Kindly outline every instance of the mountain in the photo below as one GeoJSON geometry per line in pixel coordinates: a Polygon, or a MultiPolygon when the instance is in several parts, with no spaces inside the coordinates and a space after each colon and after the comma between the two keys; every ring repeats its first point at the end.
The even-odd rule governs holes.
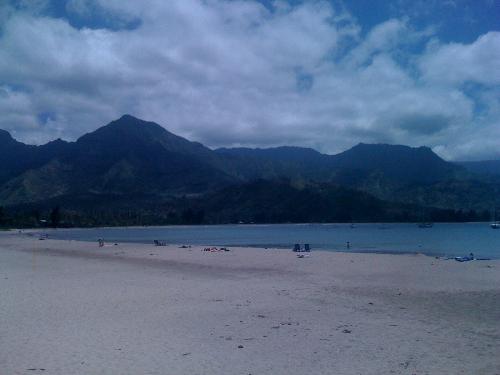
{"type": "Polygon", "coordinates": [[[414,183],[427,184],[450,178],[454,178],[462,172],[462,168],[444,160],[437,155],[429,147],[421,147],[415,148],[399,145],[377,144],[366,144],[360,143],[352,148],[339,154],[332,156],[331,159],[333,168],[343,170],[349,170],[372,171],[383,173],[385,177],[404,183],[414,183]]]}
{"type": "Polygon", "coordinates": [[[64,153],[68,144],[60,139],[53,141],[41,146],[26,145],[13,139],[9,133],[0,129],[0,184],[1,184],[23,172],[30,169],[35,169],[43,165],[56,156],[64,153]]]}
{"type": "Polygon", "coordinates": [[[480,161],[460,162],[455,163],[465,168],[469,171],[477,174],[484,175],[495,176],[500,176],[500,160],[488,160],[484,161],[480,161]]]}
{"type": "MultiPolygon", "coordinates": [[[[101,194],[88,194],[78,199],[70,196],[63,196],[45,201],[35,205],[30,204],[7,208],[12,225],[17,227],[38,225],[41,217],[50,218],[54,207],[63,207],[60,211],[63,221],[59,224],[66,226],[155,225],[190,224],[265,223],[314,223],[337,222],[413,222],[421,220],[424,209],[420,206],[386,201],[378,199],[366,193],[330,184],[318,183],[310,183],[300,187],[295,186],[286,180],[257,180],[229,186],[194,198],[180,197],[157,201],[146,195],[120,196],[101,194]]],[[[468,221],[487,220],[489,216],[472,211],[467,212],[445,209],[425,208],[426,219],[434,222],[451,221],[468,221]]]]}
{"type": "MultiPolygon", "coordinates": [[[[17,158],[22,161],[9,170],[9,176],[19,174],[0,187],[0,200],[7,204],[16,204],[41,201],[59,196],[77,196],[89,193],[122,195],[127,194],[154,194],[160,196],[167,194],[196,194],[234,182],[233,178],[224,171],[223,162],[214,152],[198,143],[188,141],[169,132],[157,124],[140,120],[127,115],[91,133],[84,135],[75,142],[62,145],[53,144],[37,147],[24,145],[14,141],[17,158]]],[[[8,166],[12,160],[6,158],[5,162],[8,166]]]]}
{"type": "Polygon", "coordinates": [[[222,148],[214,151],[226,160],[231,165],[233,170],[237,177],[243,180],[289,178],[296,180],[318,180],[325,181],[330,179],[331,166],[329,162],[329,155],[322,154],[315,150],[309,148],[293,147],[286,146],[266,149],[234,148],[230,149],[222,148]]]}
{"type": "MultiPolygon", "coordinates": [[[[300,187],[294,186],[285,180],[256,180],[245,184],[231,186],[191,201],[188,210],[198,221],[212,224],[245,222],[246,223],[282,223],[286,222],[299,223],[344,222],[410,222],[420,221],[423,208],[417,205],[385,201],[363,192],[327,183],[309,183],[300,187]]],[[[459,210],[432,208],[425,208],[428,220],[437,221],[462,221],[477,220],[481,218],[475,211],[464,212],[459,210]]]]}
{"type": "Polygon", "coordinates": [[[266,149],[251,149],[243,148],[214,150],[232,162],[241,177],[247,180],[259,178],[265,179],[288,178],[299,186],[311,181],[330,183],[366,192],[382,200],[457,209],[485,209],[492,203],[484,201],[484,197],[495,193],[495,185],[472,176],[464,167],[443,160],[429,148],[425,147],[412,148],[407,146],[380,144],[364,144],[360,143],[348,150],[335,155],[325,155],[311,149],[296,147],[282,147],[266,149]],[[467,191],[472,187],[479,193],[467,195],[467,191]],[[452,185],[452,189],[445,188],[452,185]]]}
{"type": "Polygon", "coordinates": [[[91,133],[84,135],[76,141],[73,152],[67,157],[63,159],[63,163],[75,166],[85,171],[83,178],[87,181],[89,173],[93,177],[88,183],[84,183],[84,189],[104,193],[139,193],[148,192],[174,194],[190,194],[203,192],[228,183],[234,182],[224,169],[223,161],[212,151],[199,143],[189,141],[169,132],[156,123],[143,121],[128,115],[126,115],[91,133]]]}
{"type": "Polygon", "coordinates": [[[203,211],[208,222],[221,223],[253,222],[257,223],[304,222],[340,222],[363,221],[384,221],[395,218],[402,219],[412,211],[409,207],[382,201],[366,193],[329,184],[311,184],[298,188],[285,181],[256,180],[252,182],[226,188],[208,195],[194,205],[195,211],[203,211]]]}
{"type": "MultiPolygon", "coordinates": [[[[381,144],[364,144],[360,143],[348,150],[335,155],[328,155],[322,154],[312,149],[296,147],[282,147],[266,149],[257,149],[239,148],[229,149],[223,148],[214,151],[229,159],[239,168],[241,176],[248,178],[268,178],[285,177],[347,183],[354,175],[362,180],[373,174],[382,175],[387,179],[400,184],[414,183],[427,184],[459,176],[464,172],[463,168],[442,159],[429,148],[425,147],[414,148],[406,146],[381,144]]],[[[351,184],[359,184],[354,179],[351,184]]]]}
{"type": "MultiPolygon", "coordinates": [[[[252,215],[274,221],[299,218],[306,220],[336,219],[350,215],[368,220],[411,217],[407,211],[402,217],[403,206],[461,210],[486,210],[499,203],[500,183],[496,180],[469,171],[467,166],[446,162],[428,148],[381,144],[359,144],[337,155],[326,155],[309,148],[293,147],[280,147],[265,149],[233,148],[211,149],[173,134],[156,123],[141,120],[129,115],[124,116],[72,142],[57,140],[41,146],[26,145],[13,139],[8,132],[0,131],[0,206],[32,208],[60,205],[72,209],[75,215],[86,210],[108,210],[109,215],[120,210],[157,212],[156,217],[163,217],[155,207],[163,207],[164,212],[179,212],[194,204],[207,213],[206,217],[215,222],[222,222],[240,216],[248,218],[252,215]],[[349,203],[348,209],[342,211],[342,199],[349,203]],[[314,214],[304,214],[308,207],[314,210],[314,214]],[[266,213],[258,214],[259,206],[263,206],[266,213]],[[226,213],[216,219],[218,209],[226,213]],[[299,216],[292,207],[299,207],[301,212],[299,216]],[[361,214],[355,214],[358,206],[361,214]]],[[[439,217],[452,217],[448,213],[439,217]]],[[[170,217],[167,222],[176,222],[170,217]]]]}

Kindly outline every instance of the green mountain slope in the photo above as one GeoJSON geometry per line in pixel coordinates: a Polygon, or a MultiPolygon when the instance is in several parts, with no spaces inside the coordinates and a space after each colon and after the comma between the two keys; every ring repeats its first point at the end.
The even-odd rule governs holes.
{"type": "Polygon", "coordinates": [[[26,145],[16,141],[6,132],[0,130],[0,206],[21,207],[46,207],[50,205],[63,205],[76,211],[85,209],[134,210],[155,210],[156,206],[164,207],[165,211],[179,212],[194,203],[206,212],[209,221],[219,222],[237,220],[284,221],[365,220],[407,219],[412,216],[407,207],[432,207],[447,210],[488,210],[499,204],[500,182],[490,176],[470,172],[463,166],[443,160],[428,148],[378,144],[374,145],[360,144],[338,155],[325,155],[311,149],[298,147],[282,147],[266,149],[237,148],[212,150],[199,143],[190,141],[169,132],[157,124],[126,115],[109,124],[83,136],[75,142],[54,141],[42,146],[26,145]],[[275,182],[287,180],[286,184],[275,182]]]}

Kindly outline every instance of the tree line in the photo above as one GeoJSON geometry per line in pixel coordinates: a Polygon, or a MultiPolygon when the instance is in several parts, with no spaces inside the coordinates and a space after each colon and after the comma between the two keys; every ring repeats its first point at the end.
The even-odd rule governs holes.
{"type": "MultiPolygon", "coordinates": [[[[0,207],[0,228],[34,228],[45,227],[49,228],[115,226],[137,226],[219,224],[252,223],[260,224],[269,223],[345,222],[420,222],[421,218],[410,210],[393,212],[377,216],[376,220],[368,220],[374,217],[366,216],[366,220],[359,212],[354,216],[347,211],[338,216],[311,219],[306,213],[282,211],[268,211],[264,208],[260,209],[240,211],[236,210],[215,212],[211,210],[207,211],[204,207],[196,206],[179,208],[169,207],[154,209],[129,209],[125,210],[107,209],[100,209],[78,210],[56,206],[49,209],[16,209],[0,207]]],[[[437,222],[464,222],[489,221],[491,215],[486,211],[442,209],[430,209],[426,216],[426,221],[437,222]]]]}

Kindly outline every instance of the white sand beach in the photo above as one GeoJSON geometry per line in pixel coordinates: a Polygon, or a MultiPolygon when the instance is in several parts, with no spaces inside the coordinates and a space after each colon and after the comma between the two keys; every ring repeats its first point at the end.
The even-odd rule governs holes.
{"type": "Polygon", "coordinates": [[[121,244],[98,247],[96,243],[69,241],[41,240],[12,232],[2,232],[0,236],[0,375],[31,374],[243,374],[385,374],[444,374],[491,375],[500,374],[500,260],[461,263],[419,255],[354,254],[312,251],[310,258],[298,259],[292,251],[236,248],[228,252],[203,252],[201,247],[182,249],[177,246],[156,247],[152,245],[121,244]]]}

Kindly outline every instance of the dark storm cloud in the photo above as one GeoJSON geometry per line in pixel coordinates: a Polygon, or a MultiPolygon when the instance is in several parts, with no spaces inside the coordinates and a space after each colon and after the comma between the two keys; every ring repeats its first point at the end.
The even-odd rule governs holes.
{"type": "Polygon", "coordinates": [[[410,134],[423,135],[432,135],[440,132],[448,128],[451,124],[451,118],[439,114],[433,115],[429,115],[416,113],[414,114],[408,114],[401,118],[397,119],[395,125],[400,128],[404,130],[410,134]]]}

